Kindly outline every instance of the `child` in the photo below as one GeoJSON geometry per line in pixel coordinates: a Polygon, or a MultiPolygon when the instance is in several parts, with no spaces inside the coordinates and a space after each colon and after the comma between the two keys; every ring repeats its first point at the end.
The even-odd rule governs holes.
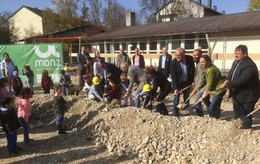
{"type": "Polygon", "coordinates": [[[60,84],[62,87],[62,93],[64,96],[68,96],[70,92],[69,91],[69,86],[71,82],[71,81],[70,77],[66,75],[64,70],[61,70],[60,74],[61,72],[60,84]]]}
{"type": "Polygon", "coordinates": [[[51,78],[50,78],[47,70],[43,70],[42,72],[41,85],[41,89],[44,90],[44,94],[49,94],[50,93],[51,85],[52,81],[51,78]]]}
{"type": "Polygon", "coordinates": [[[28,145],[34,145],[34,143],[33,139],[30,139],[29,136],[29,119],[31,112],[31,104],[29,99],[32,98],[33,93],[32,92],[30,88],[23,88],[21,91],[20,97],[18,99],[18,119],[22,126],[24,131],[24,142],[28,145]]]}
{"type": "Polygon", "coordinates": [[[114,99],[120,100],[121,92],[119,85],[118,85],[114,79],[113,75],[111,73],[107,74],[107,79],[109,83],[109,86],[106,88],[106,92],[102,95],[107,98],[107,102],[109,103],[114,99]]]}
{"type": "Polygon", "coordinates": [[[88,93],[90,88],[92,84],[92,80],[91,82],[89,75],[85,74],[87,75],[83,75],[84,85],[83,89],[82,89],[86,94],[86,98],[88,98],[88,93]]]}
{"type": "Polygon", "coordinates": [[[8,83],[8,79],[6,78],[1,78],[0,81],[0,104],[2,100],[7,97],[13,97],[13,92],[7,90],[9,89],[7,89],[8,83]]]}
{"type": "Polygon", "coordinates": [[[58,134],[65,134],[68,132],[64,131],[63,126],[64,114],[66,111],[67,110],[66,101],[62,96],[61,94],[62,92],[62,87],[58,85],[56,86],[54,86],[54,102],[53,106],[55,110],[56,116],[56,124],[58,132],[58,134]]]}
{"type": "Polygon", "coordinates": [[[76,96],[77,94],[77,92],[74,84],[70,83],[72,84],[69,85],[70,95],[72,95],[76,96]]]}
{"type": "Polygon", "coordinates": [[[150,110],[152,110],[152,105],[153,97],[154,99],[152,92],[151,93],[152,88],[151,90],[151,85],[149,84],[145,84],[143,87],[143,89],[141,93],[139,95],[143,101],[143,108],[150,110]]]}
{"type": "Polygon", "coordinates": [[[23,87],[23,84],[21,79],[18,75],[17,71],[13,71],[13,72],[12,87],[15,93],[15,97],[16,96],[20,95],[20,93],[23,87]]]}
{"type": "Polygon", "coordinates": [[[24,67],[24,69],[22,69],[22,74],[25,75],[26,75],[26,83],[27,87],[31,89],[32,93],[33,92],[34,78],[34,74],[29,65],[26,64],[24,67]]]}
{"type": "Polygon", "coordinates": [[[7,146],[10,157],[19,153],[20,152],[18,151],[23,149],[19,147],[17,145],[17,129],[21,127],[21,125],[18,120],[17,118],[17,114],[14,108],[15,107],[14,102],[14,100],[10,97],[6,97],[2,102],[2,106],[0,109],[0,117],[2,124],[3,130],[5,133],[7,140],[7,146]]]}
{"type": "Polygon", "coordinates": [[[102,94],[103,96],[103,93],[100,87],[100,80],[99,76],[94,76],[92,80],[93,84],[90,88],[88,95],[88,98],[92,99],[99,102],[99,101],[103,101],[102,94]]]}
{"type": "Polygon", "coordinates": [[[70,78],[70,70],[69,66],[65,66],[64,68],[65,74],[66,75],[70,78]]]}
{"type": "Polygon", "coordinates": [[[133,101],[132,95],[130,95],[126,97],[123,96],[127,93],[129,82],[125,73],[122,73],[120,77],[121,83],[120,81],[121,91],[121,106],[123,107],[130,106],[132,103],[132,99],[133,101]]]}

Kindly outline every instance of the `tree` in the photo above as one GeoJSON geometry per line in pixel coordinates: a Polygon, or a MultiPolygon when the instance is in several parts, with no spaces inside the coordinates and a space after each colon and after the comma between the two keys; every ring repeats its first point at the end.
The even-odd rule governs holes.
{"type": "Polygon", "coordinates": [[[0,44],[6,44],[13,43],[17,41],[17,35],[16,35],[18,30],[13,27],[12,24],[14,22],[8,22],[8,18],[11,16],[11,12],[10,12],[5,11],[0,13],[0,44]]]}
{"type": "Polygon", "coordinates": [[[88,21],[94,24],[94,25],[101,26],[102,26],[102,13],[103,9],[102,0],[89,0],[88,18],[88,21]]]}
{"type": "Polygon", "coordinates": [[[52,4],[54,5],[54,9],[48,8],[50,7],[45,8],[45,12],[43,14],[44,25],[48,26],[46,28],[48,32],[54,31],[62,29],[66,29],[71,28],[85,24],[85,20],[87,17],[87,12],[88,8],[86,6],[86,0],[52,0],[52,4]]]}
{"type": "Polygon", "coordinates": [[[114,0],[108,0],[107,2],[107,6],[104,7],[103,18],[104,19],[103,24],[104,28],[108,30],[112,30],[120,27],[125,26],[125,21],[126,9],[124,7],[114,0]]]}
{"type": "Polygon", "coordinates": [[[147,23],[151,23],[156,22],[156,20],[155,13],[159,11],[159,9],[160,9],[168,3],[169,3],[170,0],[139,0],[140,7],[141,7],[140,11],[142,14],[144,18],[147,23]]]}
{"type": "Polygon", "coordinates": [[[189,6],[189,1],[181,0],[140,0],[139,3],[141,8],[140,12],[142,13],[144,18],[147,23],[152,23],[157,22],[156,19],[156,15],[155,15],[158,11],[164,7],[166,8],[165,11],[164,15],[168,15],[171,21],[172,20],[178,20],[183,19],[187,16],[187,12],[188,12],[187,6],[189,6]],[[167,8],[166,6],[167,4],[167,8]]]}
{"type": "Polygon", "coordinates": [[[255,10],[259,11],[260,9],[260,0],[250,0],[249,4],[248,5],[248,11],[255,11],[255,10]]]}

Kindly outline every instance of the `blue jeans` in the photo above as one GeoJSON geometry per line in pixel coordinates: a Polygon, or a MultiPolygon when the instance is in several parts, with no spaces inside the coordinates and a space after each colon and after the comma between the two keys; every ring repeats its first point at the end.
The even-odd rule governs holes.
{"type": "Polygon", "coordinates": [[[140,105],[140,96],[138,96],[140,92],[141,93],[142,90],[137,89],[135,92],[134,97],[134,101],[135,107],[138,107],[139,109],[140,105]]]}
{"type": "Polygon", "coordinates": [[[56,125],[57,129],[59,132],[63,131],[62,127],[64,118],[64,115],[62,114],[56,114],[56,125]]]}
{"type": "Polygon", "coordinates": [[[7,140],[7,144],[8,152],[11,153],[17,148],[17,131],[14,131],[11,135],[9,132],[5,132],[5,133],[7,140]]]}
{"type": "MultiPolygon", "coordinates": [[[[233,100],[233,108],[235,115],[235,119],[242,119],[254,110],[254,105],[255,107],[256,102],[239,103],[234,97],[233,100]]],[[[247,118],[243,120],[242,125],[243,129],[250,129],[252,126],[252,116],[251,116],[247,117],[247,118]]]]}
{"type": "MultiPolygon", "coordinates": [[[[198,103],[195,107],[196,112],[198,116],[203,117],[204,115],[204,113],[202,107],[202,103],[200,103],[202,102],[198,103]]],[[[210,101],[209,100],[210,96],[206,96],[208,97],[205,97],[203,101],[204,101],[204,103],[208,109],[209,107],[210,101]]],[[[195,100],[195,103],[202,97],[203,93],[204,92],[198,92],[195,100]]]]}
{"type": "Polygon", "coordinates": [[[62,86],[62,94],[65,96],[69,96],[70,95],[70,91],[69,87],[66,87],[62,86]]]}
{"type": "Polygon", "coordinates": [[[27,124],[26,126],[24,118],[20,116],[19,115],[18,119],[23,128],[24,132],[24,142],[28,144],[29,142],[30,144],[29,131],[29,125],[27,124]]]}
{"type": "Polygon", "coordinates": [[[214,96],[211,102],[209,101],[204,101],[204,102],[208,109],[209,116],[214,118],[219,119],[220,117],[220,110],[222,99],[226,92],[222,92],[222,93],[216,96],[214,96]]]}
{"type": "MultiPolygon", "coordinates": [[[[179,114],[179,108],[177,108],[178,103],[179,105],[180,98],[180,94],[178,94],[178,95],[174,97],[173,102],[173,116],[177,116],[178,118],[179,114]]],[[[183,96],[183,99],[186,100],[189,96],[190,92],[190,88],[187,89],[182,92],[183,96]]]]}

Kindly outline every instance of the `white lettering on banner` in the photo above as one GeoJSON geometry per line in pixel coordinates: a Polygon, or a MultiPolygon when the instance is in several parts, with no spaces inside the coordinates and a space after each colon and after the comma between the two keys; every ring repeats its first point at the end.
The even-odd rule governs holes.
{"type": "Polygon", "coordinates": [[[35,67],[47,67],[52,66],[57,67],[61,66],[61,62],[60,59],[51,59],[49,60],[45,59],[47,60],[35,60],[35,67]]]}

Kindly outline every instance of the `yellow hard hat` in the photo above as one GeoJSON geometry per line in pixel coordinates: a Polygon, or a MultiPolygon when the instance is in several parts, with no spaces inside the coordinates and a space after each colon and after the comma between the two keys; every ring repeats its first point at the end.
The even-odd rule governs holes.
{"type": "Polygon", "coordinates": [[[64,71],[69,71],[70,69],[70,68],[66,66],[65,68],[64,66],[64,71]]]}
{"type": "Polygon", "coordinates": [[[145,92],[149,92],[151,89],[151,85],[149,84],[145,84],[143,87],[143,91],[145,92]]]}
{"type": "Polygon", "coordinates": [[[98,76],[94,76],[92,80],[93,84],[98,85],[96,84],[100,84],[100,78],[98,76]]]}
{"type": "Polygon", "coordinates": [[[127,79],[126,75],[121,75],[120,78],[122,80],[126,80],[127,79]]]}

